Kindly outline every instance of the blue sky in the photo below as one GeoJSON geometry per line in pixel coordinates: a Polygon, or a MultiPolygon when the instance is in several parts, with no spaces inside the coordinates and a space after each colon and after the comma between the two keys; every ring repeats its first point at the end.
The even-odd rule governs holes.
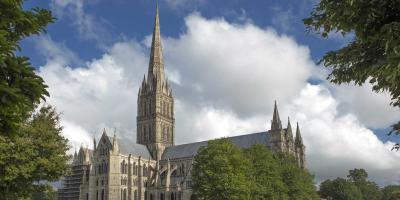
{"type": "MultiPolygon", "coordinates": [[[[333,39],[325,40],[314,34],[307,33],[305,27],[302,22],[303,18],[307,17],[316,3],[311,0],[296,1],[290,0],[247,1],[233,0],[205,1],[194,0],[193,2],[178,3],[178,5],[170,5],[164,1],[160,1],[159,5],[162,18],[162,29],[163,35],[171,37],[176,37],[184,31],[184,17],[193,12],[199,12],[204,17],[209,18],[222,17],[229,22],[234,23],[245,23],[243,17],[260,27],[272,27],[280,34],[287,34],[295,38],[299,44],[307,45],[311,51],[312,58],[316,61],[322,57],[327,51],[336,49],[344,45],[347,41],[337,37],[333,39]]],[[[102,42],[108,44],[128,38],[135,38],[140,40],[151,33],[153,24],[155,1],[143,0],[128,1],[126,0],[106,1],[102,0],[96,0],[84,5],[85,13],[91,15],[104,30],[106,36],[102,42]]],[[[79,32],[74,26],[74,17],[58,17],[55,23],[48,26],[47,31],[53,40],[62,42],[72,50],[78,52],[80,57],[85,60],[89,60],[97,57],[104,52],[95,39],[82,37],[79,32]]],[[[31,57],[32,61],[36,66],[45,63],[43,56],[37,54],[32,43],[26,40],[23,44],[25,53],[31,57]]],[[[38,6],[50,9],[50,1],[27,1],[24,7],[38,6]]]]}
{"type": "MultiPolygon", "coordinates": [[[[327,52],[347,45],[352,36],[345,38],[333,33],[329,39],[321,39],[317,34],[307,33],[302,21],[310,13],[317,0],[252,0],[159,0],[160,18],[167,75],[170,79],[175,97],[176,143],[184,143],[265,130],[269,126],[274,100],[278,100],[282,120],[285,126],[289,115],[292,122],[299,121],[308,152],[308,169],[317,176],[316,181],[345,175],[350,168],[366,168],[374,179],[382,185],[398,182],[400,175],[398,171],[400,156],[389,150],[392,144],[385,135],[390,125],[400,119],[400,111],[389,106],[390,99],[387,93],[377,94],[371,92],[371,86],[356,87],[351,85],[335,86],[324,80],[328,71],[315,63],[327,52]]],[[[57,19],[55,23],[49,25],[46,34],[24,40],[22,54],[28,56],[48,85],[51,97],[47,100],[61,112],[65,135],[74,147],[90,144],[93,136],[99,137],[103,128],[110,130],[117,128],[119,137],[126,143],[135,142],[136,99],[138,88],[148,65],[149,37],[152,33],[155,10],[155,1],[145,0],[115,0],[111,1],[99,0],[88,1],[78,0],[59,1],[27,1],[25,7],[39,6],[52,10],[57,19]]]]}

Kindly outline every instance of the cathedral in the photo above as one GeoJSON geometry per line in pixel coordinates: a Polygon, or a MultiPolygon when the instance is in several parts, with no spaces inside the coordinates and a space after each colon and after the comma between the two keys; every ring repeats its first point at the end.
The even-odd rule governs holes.
{"type": "MultiPolygon", "coordinates": [[[[138,92],[137,107],[137,131],[136,144],[131,144],[126,147],[119,145],[115,130],[111,138],[104,129],[99,141],[94,140],[92,149],[82,147],[75,153],[71,165],[72,173],[62,179],[62,186],[58,193],[58,199],[64,200],[193,200],[191,174],[193,159],[200,147],[207,145],[207,141],[176,145],[175,138],[174,99],[171,87],[165,76],[161,39],[158,6],[157,6],[152,39],[150,57],[147,76],[144,77],[138,92]]],[[[299,166],[305,168],[305,147],[303,143],[298,124],[295,131],[294,138],[290,121],[284,129],[279,116],[277,105],[275,101],[273,117],[270,130],[256,133],[252,133],[228,138],[236,145],[242,148],[247,148],[255,144],[261,144],[266,146],[274,152],[286,152],[292,155],[297,159],[299,166]]]]}

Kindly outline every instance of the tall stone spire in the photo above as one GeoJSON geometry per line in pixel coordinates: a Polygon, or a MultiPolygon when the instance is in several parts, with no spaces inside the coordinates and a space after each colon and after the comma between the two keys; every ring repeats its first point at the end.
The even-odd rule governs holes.
{"type": "Polygon", "coordinates": [[[137,143],[146,145],[154,160],[160,160],[164,151],[166,148],[174,145],[174,104],[174,100],[172,95],[172,91],[165,76],[161,40],[159,14],[158,4],[157,4],[151,48],[147,79],[144,76],[141,88],[139,89],[137,107],[137,143]]]}
{"type": "Polygon", "coordinates": [[[155,19],[151,47],[151,51],[149,63],[148,74],[148,80],[150,84],[156,83],[158,87],[165,83],[164,66],[161,38],[160,28],[159,15],[158,2],[157,2],[155,19]]]}
{"type": "Polygon", "coordinates": [[[279,115],[276,101],[275,100],[274,109],[273,118],[271,124],[271,130],[278,130],[282,129],[282,125],[279,115]]]}
{"type": "Polygon", "coordinates": [[[296,132],[295,143],[298,147],[299,146],[303,145],[303,143],[299,127],[299,125],[297,122],[296,132]]]}

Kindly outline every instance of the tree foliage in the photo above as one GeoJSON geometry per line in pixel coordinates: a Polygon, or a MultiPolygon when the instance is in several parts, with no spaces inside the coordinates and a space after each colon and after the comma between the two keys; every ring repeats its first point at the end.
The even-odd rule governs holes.
{"type": "Polygon", "coordinates": [[[382,190],[382,200],[399,200],[400,198],[400,186],[398,185],[391,185],[384,187],[382,190]]]}
{"type": "Polygon", "coordinates": [[[279,168],[278,162],[275,160],[272,154],[265,146],[261,145],[254,145],[248,149],[244,149],[244,156],[249,160],[246,173],[246,177],[250,180],[250,191],[252,200],[277,199],[284,200],[289,198],[287,194],[288,190],[286,186],[281,177],[281,171],[279,168]]]}
{"type": "Polygon", "coordinates": [[[54,20],[50,11],[37,7],[27,10],[23,8],[24,0],[1,0],[0,6],[0,128],[0,199],[22,199],[29,198],[33,192],[43,189],[43,181],[56,181],[66,172],[68,157],[65,152],[68,148],[66,139],[61,136],[61,128],[59,124],[59,116],[51,106],[45,106],[37,110],[39,104],[48,96],[47,87],[42,78],[35,73],[35,68],[30,64],[29,58],[16,54],[20,49],[19,42],[24,38],[42,33],[47,25],[54,20]]]}
{"type": "Polygon", "coordinates": [[[362,199],[365,200],[380,200],[382,197],[380,189],[376,183],[374,182],[368,181],[368,173],[363,169],[354,169],[349,171],[349,175],[348,176],[349,180],[353,182],[355,185],[360,191],[362,195],[362,199]]]}
{"type": "Polygon", "coordinates": [[[68,149],[67,140],[60,135],[62,129],[59,125],[59,117],[53,108],[47,106],[41,108],[39,112],[35,114],[31,118],[21,125],[19,131],[19,137],[8,137],[0,136],[0,192],[0,199],[14,199],[17,197],[27,197],[33,192],[37,190],[40,185],[39,183],[43,181],[56,181],[67,172],[67,160],[70,158],[65,154],[68,149]]]}
{"type": "Polygon", "coordinates": [[[194,186],[194,191],[198,199],[216,200],[233,199],[239,199],[244,200],[248,199],[261,200],[265,199],[280,200],[290,199],[297,200],[308,200],[319,199],[313,184],[313,177],[306,171],[300,168],[293,157],[281,155],[273,155],[264,145],[256,145],[246,149],[241,149],[233,144],[229,139],[219,139],[218,140],[210,141],[207,146],[201,147],[194,160],[192,175],[194,186]]]}
{"type": "MultiPolygon", "coordinates": [[[[354,39],[346,46],[340,49],[329,52],[319,61],[332,70],[327,79],[336,84],[347,83],[353,82],[357,85],[361,85],[367,82],[372,83],[374,92],[388,91],[392,97],[392,106],[400,106],[400,1],[396,0],[343,0],[339,1],[335,0],[321,0],[311,13],[309,18],[303,19],[308,30],[319,33],[325,38],[329,37],[330,33],[335,32],[343,35],[354,34],[354,39]]],[[[398,135],[400,130],[400,122],[393,126],[393,131],[398,135]]]]}
{"type": "Polygon", "coordinates": [[[34,73],[34,69],[29,62],[29,58],[21,56],[17,56],[15,52],[20,49],[19,42],[30,35],[42,33],[47,24],[53,21],[50,11],[36,7],[30,10],[23,10],[22,5],[24,0],[4,0],[0,2],[0,92],[0,135],[8,135],[16,134],[19,124],[28,118],[30,113],[34,110],[36,105],[48,95],[47,88],[42,78],[34,73]]]}
{"type": "Polygon", "coordinates": [[[334,180],[327,180],[320,184],[320,196],[323,198],[335,200],[381,200],[383,197],[382,192],[376,183],[368,180],[368,173],[363,169],[352,169],[354,170],[349,170],[348,179],[338,178],[334,180]]]}
{"type": "Polygon", "coordinates": [[[226,139],[210,141],[207,147],[200,148],[193,165],[193,176],[194,186],[196,193],[198,199],[217,200],[250,200],[250,195],[249,182],[246,178],[246,160],[243,156],[240,149],[231,143],[226,139]]]}
{"type": "Polygon", "coordinates": [[[337,178],[334,180],[327,180],[321,183],[320,188],[320,196],[328,200],[361,200],[362,196],[360,191],[351,181],[341,178],[337,178]]]}
{"type": "Polygon", "coordinates": [[[44,185],[40,185],[32,194],[30,198],[32,200],[57,200],[57,192],[53,187],[46,184],[44,185]]]}

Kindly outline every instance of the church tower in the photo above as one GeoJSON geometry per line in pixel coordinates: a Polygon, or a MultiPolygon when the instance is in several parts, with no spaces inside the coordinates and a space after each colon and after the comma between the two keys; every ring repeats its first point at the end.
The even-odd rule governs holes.
{"type": "Polygon", "coordinates": [[[137,143],[146,145],[155,160],[160,160],[165,148],[174,145],[174,100],[172,95],[172,91],[165,76],[164,69],[164,64],[162,50],[158,6],[157,4],[154,26],[148,70],[148,74],[143,77],[143,81],[138,93],[137,112],[137,143]]]}

